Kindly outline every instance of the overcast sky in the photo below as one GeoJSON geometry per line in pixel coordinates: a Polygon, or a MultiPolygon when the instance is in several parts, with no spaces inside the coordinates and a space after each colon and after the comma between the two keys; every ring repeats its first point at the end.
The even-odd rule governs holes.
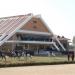
{"type": "Polygon", "coordinates": [[[0,17],[10,16],[17,15],[21,15],[31,13],[35,14],[33,15],[41,14],[42,17],[50,28],[55,34],[63,36],[61,35],[63,35],[68,38],[72,39],[72,38],[75,34],[75,29],[74,31],[75,27],[75,0],[0,0],[0,17]]]}

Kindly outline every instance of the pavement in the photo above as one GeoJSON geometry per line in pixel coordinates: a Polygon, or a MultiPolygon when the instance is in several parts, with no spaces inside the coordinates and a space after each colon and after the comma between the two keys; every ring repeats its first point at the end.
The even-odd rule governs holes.
{"type": "Polygon", "coordinates": [[[52,65],[38,66],[30,66],[18,67],[14,67],[4,68],[0,68],[0,75],[75,75],[75,64],[67,64],[65,65],[52,65]]]}

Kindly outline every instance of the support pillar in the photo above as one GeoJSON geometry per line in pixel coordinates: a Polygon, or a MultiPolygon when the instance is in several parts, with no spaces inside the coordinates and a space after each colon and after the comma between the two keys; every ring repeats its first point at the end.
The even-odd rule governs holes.
{"type": "Polygon", "coordinates": [[[39,55],[39,47],[37,45],[37,52],[39,55]]]}
{"type": "Polygon", "coordinates": [[[28,50],[30,48],[28,43],[28,50]]]}

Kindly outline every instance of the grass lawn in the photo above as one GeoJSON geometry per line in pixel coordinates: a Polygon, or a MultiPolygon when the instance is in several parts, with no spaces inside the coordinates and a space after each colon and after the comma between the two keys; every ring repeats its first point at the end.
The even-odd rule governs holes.
{"type": "Polygon", "coordinates": [[[32,60],[34,62],[39,62],[37,63],[44,62],[49,62],[47,63],[54,62],[58,62],[63,61],[67,61],[67,57],[51,57],[53,56],[48,57],[44,57],[38,56],[40,57],[33,57],[32,60]]]}
{"type": "Polygon", "coordinates": [[[7,57],[6,60],[1,58],[0,59],[0,68],[3,67],[12,67],[23,66],[27,66],[40,65],[49,65],[62,64],[75,64],[75,60],[74,62],[70,61],[68,62],[67,56],[34,56],[30,57],[20,57],[20,59],[17,57],[13,58],[15,57],[9,58],[11,57],[7,57]]]}
{"type": "Polygon", "coordinates": [[[34,56],[30,57],[21,57],[20,59],[16,57],[17,58],[13,58],[7,57],[6,60],[1,58],[0,59],[0,64],[3,64],[1,65],[6,64],[19,64],[22,63],[20,64],[24,63],[22,64],[26,63],[24,64],[29,63],[50,63],[54,62],[52,63],[57,62],[63,62],[67,61],[67,57],[65,56],[59,56],[61,57],[53,56],[48,56],[50,57],[46,56],[34,56]]]}

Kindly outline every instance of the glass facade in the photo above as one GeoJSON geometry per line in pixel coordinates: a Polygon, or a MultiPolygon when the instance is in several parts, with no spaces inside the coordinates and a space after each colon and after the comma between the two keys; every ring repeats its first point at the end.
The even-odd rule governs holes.
{"type": "Polygon", "coordinates": [[[52,41],[51,37],[47,36],[35,35],[28,35],[24,34],[20,35],[22,34],[17,34],[17,38],[18,40],[29,41],[49,41],[47,42],[52,41]]]}

